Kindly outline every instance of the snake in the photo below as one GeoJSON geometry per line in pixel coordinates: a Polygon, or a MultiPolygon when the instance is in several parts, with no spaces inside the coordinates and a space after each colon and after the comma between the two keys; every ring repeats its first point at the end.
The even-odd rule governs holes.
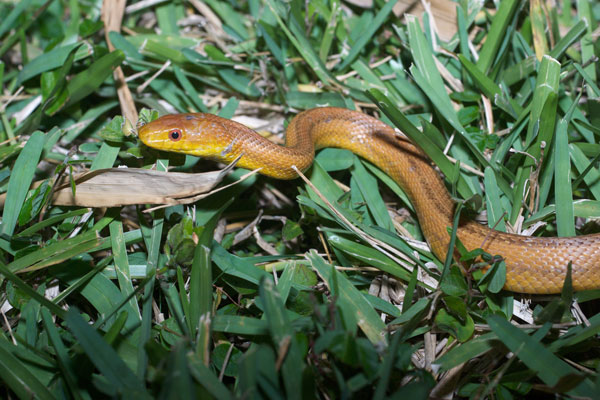
{"type": "MultiPolygon", "coordinates": [[[[317,107],[298,113],[287,125],[285,147],[275,143],[242,124],[209,113],[187,113],[166,115],[138,127],[138,137],[147,146],[161,150],[188,154],[228,163],[240,157],[237,166],[251,170],[260,169],[260,173],[278,179],[294,179],[298,175],[292,165],[302,172],[311,166],[316,150],[329,147],[347,149],[378,167],[395,181],[404,191],[412,204],[422,232],[434,255],[442,261],[446,258],[451,238],[448,227],[452,228],[456,204],[450,195],[442,178],[425,153],[397,130],[376,118],[360,112],[336,107],[317,107]]],[[[467,250],[482,249],[489,254],[502,256],[506,267],[506,278],[504,289],[512,292],[536,294],[552,294],[561,293],[570,262],[573,290],[580,291],[600,288],[600,233],[570,237],[539,237],[525,236],[497,231],[468,218],[461,218],[455,234],[467,250]]]]}

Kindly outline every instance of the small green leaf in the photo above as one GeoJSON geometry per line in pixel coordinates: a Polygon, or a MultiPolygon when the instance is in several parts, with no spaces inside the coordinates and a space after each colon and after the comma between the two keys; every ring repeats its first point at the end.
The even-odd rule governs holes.
{"type": "Polygon", "coordinates": [[[444,309],[440,309],[435,318],[435,324],[441,329],[449,333],[461,342],[465,342],[473,336],[474,328],[474,322],[471,316],[467,314],[465,318],[462,321],[456,317],[450,314],[444,309]]]}
{"type": "Polygon", "coordinates": [[[192,262],[196,246],[196,242],[201,231],[201,228],[194,228],[192,218],[187,215],[186,214],[180,222],[172,226],[167,235],[167,238],[164,247],[165,254],[167,257],[168,265],[173,266],[179,265],[184,266],[189,266],[192,262]]]}
{"type": "Polygon", "coordinates": [[[139,119],[138,124],[146,124],[155,120],[159,118],[159,112],[156,110],[144,108],[142,108],[139,113],[139,119]]]}
{"type": "Polygon", "coordinates": [[[282,234],[285,241],[286,240],[292,240],[299,236],[303,234],[304,232],[301,227],[298,223],[291,220],[287,219],[283,228],[282,234]]]}
{"type": "Polygon", "coordinates": [[[104,24],[102,21],[93,21],[89,19],[86,18],[80,23],[79,28],[79,35],[83,38],[90,36],[97,32],[101,29],[103,28],[104,24]]]}
{"type": "Polygon", "coordinates": [[[452,265],[449,272],[440,283],[440,287],[443,292],[449,295],[454,296],[461,296],[466,294],[468,290],[468,286],[462,273],[460,269],[456,265],[452,265]]]}
{"type": "Polygon", "coordinates": [[[47,180],[44,180],[33,192],[27,199],[24,204],[19,215],[18,222],[20,226],[23,226],[39,214],[43,207],[47,204],[52,188],[47,180]]]}

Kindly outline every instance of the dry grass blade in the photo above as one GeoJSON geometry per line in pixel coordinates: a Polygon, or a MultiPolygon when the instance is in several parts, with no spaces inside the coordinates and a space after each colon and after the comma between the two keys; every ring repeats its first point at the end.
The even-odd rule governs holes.
{"type": "MultiPolygon", "coordinates": [[[[104,0],[102,10],[102,20],[105,25],[105,38],[110,50],[113,51],[114,47],[109,38],[109,33],[112,31],[120,32],[121,27],[126,4],[126,0],[104,0]]],[[[126,83],[124,72],[120,66],[114,69],[113,75],[117,85],[117,92],[123,115],[131,121],[137,121],[138,115],[132,95],[130,90],[126,83]]]]}
{"type": "Polygon", "coordinates": [[[150,170],[129,168],[111,168],[87,172],[75,178],[76,186],[76,192],[74,197],[67,177],[65,182],[61,183],[53,198],[53,205],[74,205],[88,207],[114,207],[135,204],[185,204],[190,202],[190,197],[196,200],[198,195],[206,193],[213,189],[230,171],[233,166],[229,166],[221,171],[194,174],[166,172],[150,170]]]}
{"type": "MultiPolygon", "coordinates": [[[[196,174],[167,172],[133,168],[112,168],[89,171],[75,176],[76,191],[74,196],[68,176],[62,177],[53,196],[52,204],[63,206],[102,207],[117,207],[127,205],[142,204],[171,205],[192,203],[213,193],[212,189],[233,169],[235,161],[222,170],[196,174]]],[[[238,183],[256,173],[250,172],[231,185],[238,183]]],[[[4,204],[5,195],[1,195],[0,200],[0,207],[4,204]]],[[[35,187],[40,183],[36,182],[35,187]]]]}

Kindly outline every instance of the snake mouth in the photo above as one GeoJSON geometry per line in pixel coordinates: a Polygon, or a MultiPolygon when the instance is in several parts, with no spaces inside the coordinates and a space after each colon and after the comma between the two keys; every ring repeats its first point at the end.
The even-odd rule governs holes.
{"type": "Polygon", "coordinates": [[[167,140],[162,139],[148,128],[149,125],[145,125],[140,127],[138,131],[138,137],[140,141],[149,147],[158,148],[156,147],[162,148],[167,147],[169,144],[167,140]]]}
{"type": "Polygon", "coordinates": [[[146,143],[150,136],[147,131],[147,124],[145,125],[138,126],[137,133],[139,139],[144,143],[146,143]]]}

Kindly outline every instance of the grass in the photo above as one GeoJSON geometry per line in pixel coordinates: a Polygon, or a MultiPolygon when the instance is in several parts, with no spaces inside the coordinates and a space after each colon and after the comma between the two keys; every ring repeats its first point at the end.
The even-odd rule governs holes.
{"type": "MultiPolygon", "coordinates": [[[[543,221],[534,236],[582,234],[599,231],[588,219],[600,216],[597,39],[600,5],[586,0],[557,2],[504,0],[500,2],[457,2],[457,32],[447,43],[436,36],[432,16],[401,18],[393,13],[393,2],[375,1],[372,8],[362,9],[339,0],[295,1],[272,0],[130,3],[120,25],[106,36],[101,11],[95,2],[25,0],[0,3],[0,183],[4,197],[0,241],[0,396],[11,398],[351,398],[427,398],[451,394],[459,398],[519,398],[527,396],[594,398],[600,391],[598,336],[600,331],[599,290],[573,294],[568,278],[562,295],[533,297],[502,291],[505,271],[501,261],[485,275],[464,276],[451,260],[437,260],[427,248],[403,190],[379,170],[345,150],[322,150],[303,181],[279,182],[254,176],[189,206],[179,205],[147,212],[149,205],[96,209],[50,205],[53,184],[59,175],[122,165],[188,172],[214,168],[212,163],[147,149],[132,136],[119,135],[120,113],[135,121],[142,106],[166,113],[196,111],[255,118],[253,125],[279,132],[296,111],[325,104],[364,110],[395,126],[421,146],[445,176],[451,193],[476,213],[485,203],[488,226],[521,232],[543,221]],[[116,84],[119,66],[131,92],[116,84]],[[45,181],[30,191],[32,181],[45,181]]],[[[225,181],[230,184],[246,172],[237,169],[225,181]]]]}

